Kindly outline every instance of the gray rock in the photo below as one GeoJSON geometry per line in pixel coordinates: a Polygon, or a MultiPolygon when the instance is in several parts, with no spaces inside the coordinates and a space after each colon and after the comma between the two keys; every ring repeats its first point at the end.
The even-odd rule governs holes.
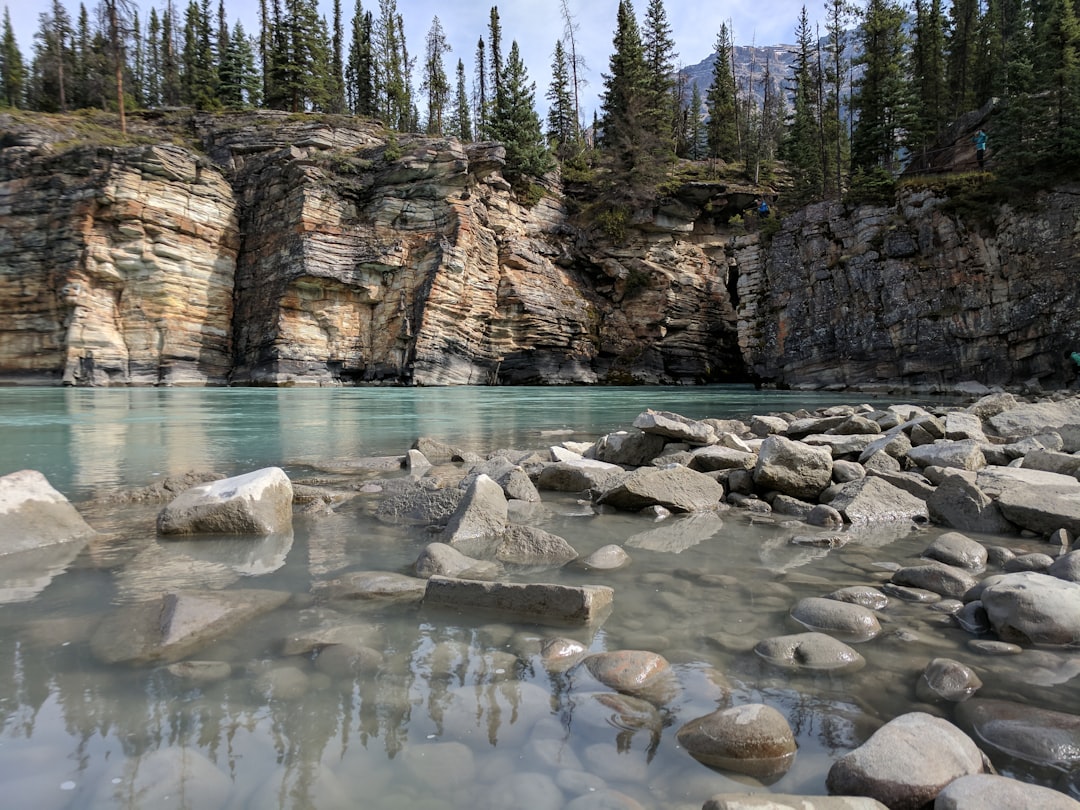
{"type": "Polygon", "coordinates": [[[875,440],[875,434],[811,434],[800,439],[803,443],[812,446],[828,448],[834,459],[850,456],[857,456],[862,453],[869,444],[875,440]]]}
{"type": "Polygon", "coordinates": [[[495,548],[494,554],[496,559],[503,563],[528,566],[560,566],[577,558],[578,552],[563,538],[532,526],[511,526],[503,535],[495,548]]]}
{"type": "Polygon", "coordinates": [[[7,556],[58,545],[76,543],[75,552],[96,533],[66,498],[51,486],[43,474],[33,470],[23,470],[0,477],[0,559],[4,559],[4,567],[15,564],[14,559],[7,556]]]}
{"type": "Polygon", "coordinates": [[[981,419],[985,420],[1005,411],[1017,407],[1018,403],[1013,394],[1005,392],[997,392],[988,394],[966,408],[967,411],[976,415],[981,419]]]}
{"type": "Polygon", "coordinates": [[[737,469],[752,470],[756,462],[756,454],[733,449],[723,446],[715,445],[700,448],[692,452],[688,465],[691,469],[703,472],[731,469],[737,469]]]}
{"type": "Polygon", "coordinates": [[[558,462],[544,466],[539,475],[536,482],[537,487],[542,490],[569,492],[582,492],[592,490],[601,490],[609,484],[614,475],[623,475],[624,469],[617,465],[591,459],[579,459],[558,462]]]}
{"type": "Polygon", "coordinates": [[[946,414],[945,423],[945,433],[944,438],[954,441],[970,440],[982,443],[987,441],[983,426],[982,420],[977,414],[961,411],[953,411],[946,414]]]}
{"type": "Polygon", "coordinates": [[[501,487],[487,475],[480,474],[470,485],[443,532],[443,541],[452,546],[466,546],[466,550],[502,535],[508,524],[508,510],[507,501],[501,487]]]}
{"type": "Polygon", "coordinates": [[[855,672],[865,667],[865,659],[856,651],[846,644],[824,633],[810,632],[774,637],[760,641],[753,649],[756,654],[778,667],[795,670],[818,670],[836,673],[855,672]]]}
{"type": "Polygon", "coordinates": [[[174,662],[186,657],[208,643],[234,631],[255,617],[275,609],[289,599],[289,592],[248,589],[224,591],[184,591],[168,593],[154,600],[132,604],[114,611],[99,624],[90,641],[91,650],[98,659],[106,663],[122,663],[143,664],[154,662],[174,662]]]}
{"type": "Polygon", "coordinates": [[[999,495],[997,503],[1002,515],[1017,526],[1046,536],[1061,528],[1073,533],[1080,533],[1080,481],[1077,486],[1035,486],[1019,484],[1008,486],[999,495]]]}
{"type": "Polygon", "coordinates": [[[1022,572],[999,575],[982,590],[980,599],[994,630],[1002,640],[1020,643],[1067,645],[1080,643],[1080,584],[1066,581],[1042,573],[1022,572]]]}
{"type": "Polygon", "coordinates": [[[1046,570],[1046,574],[1071,582],[1080,583],[1080,550],[1071,551],[1055,560],[1046,570]]]}
{"type": "Polygon", "coordinates": [[[961,598],[977,584],[974,576],[964,569],[939,562],[933,561],[926,564],[904,567],[893,573],[892,580],[895,584],[928,590],[945,597],[961,598]]]}
{"type": "Polygon", "coordinates": [[[206,808],[227,806],[233,791],[233,781],[195,746],[167,746],[145,752],[138,756],[137,767],[133,767],[131,758],[115,758],[102,774],[90,806],[101,807],[153,807],[160,808],[195,807],[206,808]]]}
{"type": "Polygon", "coordinates": [[[990,808],[1013,808],[1020,810],[1035,808],[1042,810],[1080,810],[1080,803],[1061,792],[1050,788],[1023,782],[1003,776],[988,774],[962,776],[945,787],[935,800],[934,810],[986,810],[990,808]]]}
{"type": "Polygon", "coordinates": [[[859,479],[866,476],[866,469],[860,464],[856,462],[839,459],[834,459],[832,477],[834,482],[845,483],[859,479]]]}
{"type": "Polygon", "coordinates": [[[613,602],[613,589],[602,586],[572,586],[543,583],[480,582],[434,576],[427,581],[423,605],[477,610],[527,616],[533,621],[543,624],[586,624],[605,618],[613,602]]]}
{"type": "Polygon", "coordinates": [[[848,586],[829,593],[825,598],[859,605],[870,610],[882,610],[889,604],[888,596],[878,589],[868,586],[848,586]]]}
{"type": "Polygon", "coordinates": [[[997,503],[964,476],[952,475],[944,478],[941,483],[926,500],[927,507],[930,517],[935,523],[964,531],[998,534],[1013,533],[1016,527],[1003,516],[997,503]]]}
{"type": "Polygon", "coordinates": [[[262,535],[291,532],[293,495],[292,485],[284,471],[275,466],[193,487],[177,497],[160,512],[157,519],[157,531],[164,535],[205,534],[255,534],[262,535]]]}
{"type": "Polygon", "coordinates": [[[981,634],[989,632],[992,628],[984,606],[980,599],[966,603],[963,608],[954,614],[954,618],[959,626],[967,632],[974,634],[981,634]]]}
{"type": "Polygon", "coordinates": [[[929,519],[926,505],[923,501],[875,476],[868,477],[845,484],[838,495],[829,504],[841,513],[848,522],[856,526],[884,522],[912,521],[923,524],[929,519]]]}
{"type": "Polygon", "coordinates": [[[887,433],[869,444],[860,455],[858,461],[865,465],[869,459],[881,451],[885,453],[898,461],[905,458],[912,447],[909,437],[901,431],[895,430],[887,433]]]}
{"type": "Polygon", "coordinates": [[[791,609],[790,616],[811,631],[827,633],[851,641],[865,641],[876,637],[881,631],[880,624],[872,611],[860,605],[819,597],[808,597],[801,600],[791,609]]]}
{"type": "Polygon", "coordinates": [[[1013,558],[1005,562],[1003,569],[1006,573],[1012,573],[1028,571],[1044,572],[1048,570],[1055,560],[1047,554],[1037,552],[1013,556],[1013,558]]]}
{"type": "Polygon", "coordinates": [[[411,449],[407,451],[405,458],[405,466],[412,474],[419,474],[433,466],[429,460],[419,450],[411,449]]]}
{"type": "Polygon", "coordinates": [[[916,684],[916,693],[919,699],[929,702],[942,701],[961,702],[970,698],[982,687],[982,682],[971,668],[960,662],[945,658],[936,658],[931,660],[920,676],[916,684]]]}
{"type": "MultiPolygon", "coordinates": [[[[1063,437],[1075,430],[1076,425],[1080,425],[1080,398],[1074,397],[1067,400],[1056,402],[1023,403],[990,417],[987,421],[997,435],[1008,440],[1016,440],[1042,433],[1054,431],[1061,433],[1063,437]]],[[[1063,448],[1068,452],[1076,452],[1080,447],[1068,445],[1063,448]]]]}
{"type": "Polygon", "coordinates": [[[842,527],[844,522],[843,515],[830,504],[818,504],[811,509],[805,520],[809,525],[827,528],[838,528],[842,527]]]}
{"type": "Polygon", "coordinates": [[[812,434],[823,434],[846,422],[850,415],[821,416],[812,416],[799,418],[789,423],[784,435],[793,440],[798,440],[812,434]]]}
{"type": "Polygon", "coordinates": [[[715,429],[708,423],[690,419],[677,414],[663,411],[654,411],[650,409],[640,414],[635,418],[633,426],[645,433],[672,439],[694,445],[708,445],[714,443],[717,437],[715,429]]]}
{"type": "Polygon", "coordinates": [[[376,624],[361,622],[347,622],[345,623],[330,623],[325,625],[297,631],[290,634],[282,640],[281,649],[282,655],[291,656],[298,655],[309,656],[329,646],[345,644],[349,645],[382,646],[384,638],[383,629],[376,624]]]}
{"type": "Polygon", "coordinates": [[[597,503],[610,505],[622,510],[635,511],[657,504],[676,512],[690,512],[715,510],[724,495],[723,487],[709,476],[683,467],[676,466],[669,468],[640,468],[621,477],[608,486],[597,499],[597,503]]]}
{"type": "Polygon", "coordinates": [[[869,473],[920,499],[926,501],[936,489],[925,477],[916,472],[896,470],[879,470],[869,473]]]}
{"type": "Polygon", "coordinates": [[[579,566],[587,569],[602,570],[617,570],[630,564],[632,558],[622,547],[614,544],[608,544],[578,560],[579,566]]]}
{"type": "Polygon", "coordinates": [[[945,720],[921,712],[913,712],[896,717],[877,730],[865,743],[834,762],[827,775],[826,786],[830,793],[869,796],[880,801],[892,810],[918,810],[935,798],[945,786],[960,777],[984,772],[984,761],[981,753],[973,741],[958,728],[945,720]]]}
{"type": "Polygon", "coordinates": [[[348,679],[361,675],[376,673],[383,665],[386,658],[381,651],[367,645],[343,643],[322,648],[315,659],[315,666],[318,671],[333,678],[348,679]]]}
{"type": "Polygon", "coordinates": [[[882,449],[868,456],[864,454],[860,456],[860,463],[868,474],[892,473],[899,472],[903,469],[900,461],[882,449]]]}
{"type": "Polygon", "coordinates": [[[468,476],[462,481],[461,488],[467,489],[477,475],[484,474],[499,484],[508,500],[518,500],[537,504],[541,499],[536,487],[526,472],[521,466],[501,457],[497,457],[473,466],[469,471],[468,476]]]}
{"type": "Polygon", "coordinates": [[[788,495],[779,494],[772,498],[770,505],[774,513],[787,516],[793,517],[803,521],[807,521],[812,511],[818,506],[788,495]]]}
{"type": "Polygon", "coordinates": [[[1080,456],[1072,454],[1041,449],[1037,449],[1025,455],[1022,464],[1023,468],[1046,471],[1074,477],[1080,477],[1080,456]]]}
{"type": "Polygon", "coordinates": [[[830,483],[832,475],[832,456],[830,451],[824,448],[814,447],[773,434],[763,441],[753,473],[754,482],[758,487],[775,490],[797,498],[815,500],[830,483]]]}
{"type": "Polygon", "coordinates": [[[708,715],[694,719],[682,726],[676,734],[679,743],[694,758],[711,767],[745,774],[767,781],[773,781],[787,772],[795,758],[796,745],[793,733],[786,719],[775,709],[763,704],[745,704],[731,708],[718,710],[708,715]]]}
{"type": "Polygon", "coordinates": [[[841,435],[873,435],[880,434],[882,430],[881,426],[876,422],[864,416],[855,414],[849,417],[843,422],[830,429],[830,432],[841,435]]]}
{"type": "Polygon", "coordinates": [[[834,797],[769,793],[725,793],[712,795],[704,804],[701,810],[887,810],[886,806],[875,800],[867,797],[834,797]]]}
{"type": "Polygon", "coordinates": [[[1080,716],[1004,700],[974,698],[957,706],[957,720],[977,740],[992,751],[1037,765],[1069,770],[1080,767],[1080,716]]]}
{"type": "Polygon", "coordinates": [[[752,417],[750,424],[750,430],[754,435],[762,438],[770,435],[784,433],[787,429],[789,423],[781,417],[775,416],[756,415],[752,417]]]}
{"type": "Polygon", "coordinates": [[[232,673],[232,666],[226,661],[205,661],[189,660],[170,664],[165,668],[169,673],[179,679],[195,684],[208,684],[224,680],[230,677],[232,673]]]}
{"type": "Polygon", "coordinates": [[[492,562],[478,560],[463,554],[452,546],[441,543],[430,543],[423,549],[413,566],[416,576],[425,579],[438,575],[442,576],[484,580],[493,579],[498,575],[499,566],[492,562]]]}
{"type": "Polygon", "coordinates": [[[462,461],[466,455],[464,451],[439,440],[429,437],[418,437],[413,444],[411,449],[418,450],[431,464],[441,464],[456,461],[462,461]]]}
{"type": "Polygon", "coordinates": [[[377,518],[385,523],[412,525],[434,525],[445,524],[457,508],[464,496],[464,492],[456,488],[435,488],[433,484],[413,481],[404,481],[378,503],[375,513],[377,518]]]}
{"type": "Polygon", "coordinates": [[[968,470],[977,470],[988,465],[979,443],[973,440],[952,441],[940,440],[933,443],[911,448],[906,455],[908,461],[920,467],[935,466],[968,470]]]}
{"type": "Polygon", "coordinates": [[[981,543],[958,532],[947,532],[935,538],[923,553],[923,557],[972,571],[980,571],[987,565],[987,550],[981,543]]]}
{"type": "Polygon", "coordinates": [[[596,460],[619,465],[640,466],[648,464],[663,451],[665,441],[662,436],[637,432],[621,431],[605,435],[597,441],[593,453],[596,460]]]}

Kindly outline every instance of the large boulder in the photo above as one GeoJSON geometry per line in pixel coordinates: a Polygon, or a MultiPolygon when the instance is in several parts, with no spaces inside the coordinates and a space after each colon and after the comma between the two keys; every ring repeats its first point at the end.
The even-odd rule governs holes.
{"type": "Polygon", "coordinates": [[[812,446],[777,435],[772,435],[765,438],[761,446],[753,473],[754,482],[759,488],[770,489],[805,500],[816,500],[823,490],[830,485],[832,474],[832,452],[828,448],[812,446]]]}
{"type": "Polygon", "coordinates": [[[930,518],[936,523],[962,531],[969,531],[993,534],[1012,533],[1016,527],[1003,516],[996,502],[963,475],[947,475],[925,501],[930,518]]]}
{"type": "Polygon", "coordinates": [[[1080,482],[1070,478],[1074,483],[1055,486],[1037,486],[1018,484],[1006,487],[998,497],[997,504],[1003,516],[1019,527],[1041,534],[1048,535],[1059,529],[1064,529],[1074,534],[1080,533],[1080,482]]]}
{"type": "Polygon", "coordinates": [[[0,477],[0,557],[59,544],[85,541],[95,533],[69,501],[51,486],[43,474],[33,470],[23,470],[0,477]]]}
{"type": "Polygon", "coordinates": [[[616,479],[597,499],[597,503],[610,505],[623,510],[638,511],[649,506],[659,505],[676,512],[697,512],[717,509],[724,494],[723,487],[710,476],[679,466],[665,468],[643,467],[616,479]]]}
{"type": "Polygon", "coordinates": [[[478,474],[486,474],[502,487],[506,498],[534,503],[541,501],[535,485],[526,472],[521,466],[501,457],[497,457],[473,466],[461,484],[466,488],[478,474]]]}
{"type": "Polygon", "coordinates": [[[537,477],[536,485],[541,490],[569,492],[582,492],[592,490],[601,490],[608,485],[615,475],[623,475],[624,469],[618,465],[592,459],[571,459],[545,465],[537,477]]]}
{"type": "Polygon", "coordinates": [[[793,732],[785,717],[775,709],[763,704],[744,704],[731,708],[718,710],[690,721],[680,728],[676,735],[678,742],[691,756],[710,767],[746,774],[767,781],[775,780],[787,772],[795,758],[796,746],[793,732]]]}
{"type": "Polygon", "coordinates": [[[912,448],[906,455],[908,461],[920,467],[934,466],[970,470],[977,470],[988,465],[980,444],[972,439],[957,441],[942,440],[912,448]]]}
{"type": "Polygon", "coordinates": [[[1060,579],[1043,573],[1018,572],[998,576],[982,589],[980,599],[993,628],[1002,640],[1023,643],[1074,645],[1080,643],[1080,584],[1060,579]]]}
{"type": "Polygon", "coordinates": [[[944,787],[957,778],[985,772],[983,756],[973,741],[958,728],[945,720],[920,712],[913,712],[896,717],[876,731],[865,743],[834,762],[826,778],[827,789],[832,794],[869,796],[880,801],[892,810],[918,810],[934,800],[944,787]]]}
{"type": "Polygon", "coordinates": [[[1057,432],[1069,440],[1063,448],[1066,452],[1075,452],[1080,449],[1080,397],[1075,397],[1059,402],[1042,402],[1021,404],[990,417],[987,422],[999,436],[1008,440],[1016,440],[1052,431],[1057,432]]]}
{"type": "Polygon", "coordinates": [[[503,563],[527,566],[560,566],[577,558],[579,554],[565,539],[536,527],[526,526],[510,526],[499,541],[494,552],[495,559],[503,563]]]}
{"type": "Polygon", "coordinates": [[[278,607],[288,600],[290,594],[285,591],[247,589],[223,591],[183,591],[168,593],[156,599],[128,605],[107,616],[98,626],[91,638],[91,650],[98,659],[106,663],[125,663],[140,664],[177,661],[188,656],[202,646],[236,630],[255,617],[278,607]]]}
{"type": "Polygon", "coordinates": [[[648,464],[664,450],[665,440],[662,436],[638,432],[619,431],[605,435],[596,442],[593,452],[595,458],[600,461],[621,465],[640,466],[648,464]]]}
{"type": "Polygon", "coordinates": [[[177,497],[160,512],[157,519],[157,531],[163,535],[223,534],[252,534],[265,535],[281,532],[292,532],[292,518],[293,490],[288,476],[279,467],[270,467],[233,477],[215,481],[191,488],[177,497]]]}
{"type": "Polygon", "coordinates": [[[902,567],[893,574],[891,581],[895,584],[927,590],[944,597],[960,599],[978,583],[974,576],[964,569],[936,561],[931,561],[924,564],[902,567]]]}
{"type": "Polygon", "coordinates": [[[856,526],[879,523],[911,521],[924,524],[929,519],[926,502],[876,476],[868,476],[845,484],[830,505],[841,513],[846,521],[856,526]]]}
{"type": "Polygon", "coordinates": [[[501,536],[508,524],[508,505],[502,487],[487,475],[479,474],[467,489],[464,496],[443,531],[443,542],[453,546],[464,546],[466,551],[483,546],[501,536]]]}
{"type": "Polygon", "coordinates": [[[980,571],[986,566],[988,555],[986,547],[981,543],[958,532],[948,532],[936,537],[923,552],[924,557],[950,565],[974,571],[980,571]]]}

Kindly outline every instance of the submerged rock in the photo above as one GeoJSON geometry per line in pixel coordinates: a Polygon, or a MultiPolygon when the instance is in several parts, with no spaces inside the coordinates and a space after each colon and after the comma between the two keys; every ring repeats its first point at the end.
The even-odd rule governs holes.
{"type": "Polygon", "coordinates": [[[957,721],[993,754],[1019,759],[1035,765],[1065,770],[1080,768],[1080,716],[1004,700],[974,698],[957,706],[957,721]]]}
{"type": "Polygon", "coordinates": [[[424,606],[470,609],[528,616],[538,623],[560,623],[583,624],[593,622],[605,617],[612,603],[613,590],[604,586],[574,586],[538,583],[483,582],[434,576],[428,579],[424,595],[424,606]]]}
{"type": "Polygon", "coordinates": [[[864,667],[866,662],[862,655],[846,644],[824,633],[812,632],[775,637],[763,640],[754,647],[754,652],[772,664],[783,668],[797,670],[826,671],[836,673],[856,672],[864,667]]]}
{"type": "Polygon", "coordinates": [[[934,810],[986,810],[990,808],[1028,808],[1042,810],[1080,810],[1080,802],[1056,790],[993,774],[980,774],[960,777],[944,788],[935,800],[934,810]]]}
{"type": "Polygon", "coordinates": [[[767,782],[776,780],[788,771],[795,758],[796,744],[790,725],[781,713],[765,704],[745,704],[734,708],[718,710],[708,715],[690,721],[680,728],[675,736],[691,756],[710,767],[746,774],[767,782]]]}

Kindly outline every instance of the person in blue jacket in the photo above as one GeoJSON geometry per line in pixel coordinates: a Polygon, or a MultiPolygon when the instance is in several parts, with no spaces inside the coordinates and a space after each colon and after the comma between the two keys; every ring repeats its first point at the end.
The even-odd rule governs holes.
{"type": "Polygon", "coordinates": [[[763,219],[767,218],[770,213],[770,209],[768,203],[764,197],[757,199],[757,214],[763,219]]]}
{"type": "Polygon", "coordinates": [[[985,156],[988,136],[981,128],[973,135],[971,140],[975,145],[977,163],[980,170],[984,169],[985,163],[985,156]]]}

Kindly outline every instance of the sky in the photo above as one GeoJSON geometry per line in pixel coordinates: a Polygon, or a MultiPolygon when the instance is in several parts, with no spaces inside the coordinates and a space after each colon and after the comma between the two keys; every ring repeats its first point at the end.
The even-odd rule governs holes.
{"type": "MultiPolygon", "coordinates": [[[[397,0],[397,9],[404,19],[407,48],[419,63],[433,18],[438,17],[452,51],[444,55],[445,70],[453,83],[458,58],[463,61],[471,92],[476,46],[481,36],[486,42],[490,8],[497,5],[501,24],[504,56],[509,53],[511,42],[517,40],[530,79],[536,84],[537,108],[546,109],[544,98],[550,82],[550,69],[555,42],[564,36],[564,20],[561,0],[503,0],[494,3],[475,0],[397,0]]],[[[677,67],[698,64],[712,53],[721,24],[729,23],[736,45],[772,45],[791,42],[797,17],[804,0],[732,0],[713,4],[696,0],[665,0],[664,6],[675,43],[677,67]]],[[[608,71],[619,0],[565,0],[578,28],[576,35],[579,57],[585,61],[582,113],[585,123],[590,122],[603,88],[602,74],[608,71]]],[[[7,3],[21,51],[30,55],[41,12],[47,3],[7,3]]],[[[258,31],[258,0],[224,0],[230,26],[239,18],[249,35],[258,31]]],[[[824,2],[807,2],[811,23],[824,21],[824,2]]],[[[150,7],[164,8],[166,0],[138,0],[144,25],[150,7]]],[[[341,0],[346,31],[354,11],[356,0],[341,0]]],[[[330,22],[334,0],[319,0],[319,8],[330,22]]],[[[634,7],[640,24],[644,15],[648,0],[635,0],[634,7]]],[[[378,16],[378,0],[362,0],[364,9],[378,16]]],[[[78,0],[63,0],[74,20],[78,15],[78,0]]],[[[92,14],[98,0],[84,0],[92,14]]],[[[184,9],[187,0],[173,0],[175,8],[184,9]]],[[[418,68],[414,73],[414,84],[418,87],[421,77],[418,68]]]]}

